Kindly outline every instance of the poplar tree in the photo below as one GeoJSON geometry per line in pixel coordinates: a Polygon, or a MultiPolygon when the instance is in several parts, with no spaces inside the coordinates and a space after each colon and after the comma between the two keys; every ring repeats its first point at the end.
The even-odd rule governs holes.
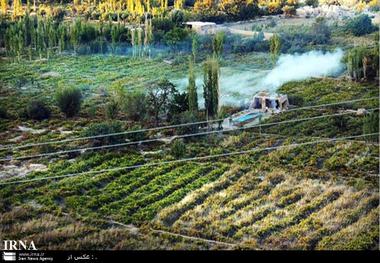
{"type": "Polygon", "coordinates": [[[193,58],[191,57],[189,57],[189,75],[188,93],[188,98],[189,110],[193,113],[197,113],[198,111],[198,100],[197,95],[196,80],[194,72],[194,68],[193,63],[194,65],[193,58]]]}
{"type": "Polygon", "coordinates": [[[204,66],[204,86],[203,84],[204,92],[205,106],[207,118],[214,118],[217,116],[219,109],[219,73],[220,73],[218,60],[214,56],[213,58],[209,58],[205,61],[204,66]]]}
{"type": "Polygon", "coordinates": [[[220,58],[221,55],[223,51],[224,33],[222,32],[218,32],[215,36],[213,40],[213,44],[212,46],[213,50],[213,54],[216,58],[220,58]]]}
{"type": "Polygon", "coordinates": [[[280,37],[276,34],[274,34],[270,39],[270,50],[272,62],[275,63],[278,58],[279,55],[281,50],[281,41],[280,37]]]}
{"type": "Polygon", "coordinates": [[[192,59],[195,64],[196,60],[196,55],[197,57],[199,43],[198,42],[198,38],[196,34],[194,34],[192,38],[192,59]]]}

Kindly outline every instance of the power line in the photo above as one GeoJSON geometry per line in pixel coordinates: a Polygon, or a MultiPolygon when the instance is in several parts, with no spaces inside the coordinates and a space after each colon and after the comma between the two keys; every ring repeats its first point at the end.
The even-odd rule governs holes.
{"type": "MultiPolygon", "coordinates": [[[[17,146],[11,145],[4,146],[0,147],[0,150],[10,150],[26,148],[36,146],[41,146],[46,145],[63,143],[76,141],[93,139],[114,136],[131,134],[158,130],[167,129],[197,125],[209,123],[213,123],[217,122],[224,121],[224,119],[217,119],[215,120],[208,120],[204,121],[194,122],[179,124],[164,126],[143,129],[128,131],[96,135],[92,136],[79,137],[75,138],[71,138],[60,140],[53,140],[44,142],[36,143],[31,143],[17,146]]],[[[284,112],[294,111],[322,107],[337,105],[346,104],[356,102],[378,99],[377,97],[372,97],[368,98],[358,99],[338,102],[334,103],[315,105],[302,107],[298,108],[290,109],[284,112]]]]}
{"type": "Polygon", "coordinates": [[[306,106],[298,108],[289,109],[284,112],[287,112],[299,110],[303,110],[315,108],[318,108],[322,106],[324,107],[329,106],[333,106],[337,105],[353,103],[357,102],[373,100],[375,99],[379,100],[379,97],[372,97],[368,98],[360,99],[349,100],[341,102],[329,103],[328,104],[316,105],[306,106]]]}
{"type": "Polygon", "coordinates": [[[1,182],[0,185],[6,185],[38,181],[53,179],[57,179],[61,178],[78,176],[88,174],[98,174],[108,172],[113,172],[122,170],[126,170],[144,167],[156,166],[161,165],[175,163],[185,162],[217,158],[238,155],[269,150],[271,150],[296,147],[310,145],[321,143],[340,141],[350,139],[379,135],[379,133],[371,133],[369,134],[365,134],[352,136],[333,138],[301,143],[297,143],[288,145],[275,146],[271,147],[259,148],[248,150],[219,154],[204,156],[193,157],[168,161],[156,162],[128,166],[112,168],[100,170],[92,170],[84,172],[67,174],[47,177],[39,178],[35,178],[16,181],[9,181],[1,182]]]}
{"type": "Polygon", "coordinates": [[[219,122],[217,121],[222,121],[225,119],[217,119],[215,120],[203,121],[188,123],[179,124],[166,126],[163,126],[151,128],[135,130],[126,131],[113,133],[103,134],[91,136],[72,138],[65,139],[63,140],[55,140],[44,142],[37,143],[33,143],[17,146],[5,146],[0,148],[0,150],[15,149],[19,149],[31,147],[36,146],[40,146],[54,144],[70,142],[84,140],[100,138],[107,137],[122,135],[132,134],[136,133],[152,131],[158,130],[165,129],[175,128],[188,126],[197,125],[208,123],[219,122]]]}
{"type": "MultiPolygon", "coordinates": [[[[0,159],[0,162],[16,160],[20,160],[53,156],[64,154],[80,152],[85,151],[107,149],[121,147],[131,145],[141,144],[146,143],[160,141],[169,140],[171,141],[175,139],[193,137],[213,134],[218,133],[237,131],[249,129],[257,127],[263,127],[282,124],[287,123],[291,123],[322,118],[347,115],[355,113],[353,112],[345,112],[343,113],[339,113],[326,115],[322,115],[298,119],[295,119],[271,123],[259,124],[231,129],[222,130],[218,130],[196,133],[180,135],[173,136],[171,137],[150,139],[123,143],[107,145],[89,147],[72,149],[46,153],[37,154],[33,155],[23,156],[12,158],[4,158],[0,159]]],[[[373,108],[368,110],[374,110],[373,108]]]]}
{"type": "MultiPolygon", "coordinates": [[[[4,158],[0,159],[0,162],[16,160],[20,160],[36,158],[46,157],[59,155],[64,154],[80,152],[86,151],[106,149],[121,147],[126,146],[140,144],[168,140],[172,141],[175,139],[193,137],[213,134],[217,133],[221,133],[237,131],[249,129],[257,127],[263,127],[282,124],[287,123],[291,123],[309,120],[311,120],[329,117],[340,116],[346,115],[353,114],[353,112],[344,112],[340,113],[325,115],[321,115],[317,116],[298,119],[295,119],[277,122],[253,125],[231,129],[222,130],[218,130],[196,133],[172,136],[173,137],[160,138],[150,139],[123,143],[107,145],[89,147],[72,149],[46,153],[16,157],[14,158],[4,158]]],[[[269,136],[268,134],[263,136],[269,136]]],[[[372,108],[368,110],[373,110],[372,108]]]]}

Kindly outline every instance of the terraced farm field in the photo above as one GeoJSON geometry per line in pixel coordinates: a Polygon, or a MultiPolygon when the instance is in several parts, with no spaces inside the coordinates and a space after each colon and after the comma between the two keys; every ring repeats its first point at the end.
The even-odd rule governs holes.
{"type": "MultiPolygon", "coordinates": [[[[216,138],[214,151],[218,151],[218,147],[230,151],[241,144],[241,149],[264,148],[272,145],[280,148],[257,152],[243,156],[219,158],[216,162],[201,161],[172,163],[150,167],[144,167],[94,174],[86,174],[58,179],[29,182],[13,185],[3,185],[0,191],[0,199],[2,230],[3,237],[33,237],[41,247],[52,249],[65,247],[76,249],[88,246],[100,246],[100,239],[107,243],[107,248],[122,249],[132,248],[137,249],[167,248],[176,249],[233,249],[376,249],[378,245],[379,217],[378,171],[378,146],[362,142],[348,141],[324,144],[309,148],[286,148],[297,139],[285,140],[274,137],[263,137],[247,132],[242,134],[216,138]],[[332,165],[337,168],[333,173],[332,165]]],[[[88,154],[74,161],[64,160],[49,165],[49,172],[36,172],[29,178],[40,178],[64,174],[91,171],[99,171],[105,168],[122,167],[162,160],[159,155],[147,157],[131,152],[102,154],[88,154]]],[[[192,148],[197,146],[202,148],[202,142],[193,143],[192,148]]]]}

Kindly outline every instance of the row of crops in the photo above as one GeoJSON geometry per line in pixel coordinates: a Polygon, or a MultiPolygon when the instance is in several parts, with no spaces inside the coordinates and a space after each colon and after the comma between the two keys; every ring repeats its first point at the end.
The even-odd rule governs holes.
{"type": "Polygon", "coordinates": [[[258,179],[259,171],[248,172],[231,185],[216,192],[212,191],[217,183],[224,184],[225,179],[214,183],[214,187],[206,187],[192,194],[182,202],[161,210],[155,222],[158,226],[177,231],[183,234],[221,241],[243,244],[252,247],[286,249],[292,248],[301,249],[325,249],[331,247],[343,249],[347,248],[366,249],[376,248],[378,241],[378,219],[374,215],[379,214],[379,196],[377,190],[368,188],[360,190],[341,184],[328,182],[324,183],[313,179],[297,179],[290,174],[277,170],[266,175],[262,180],[258,179]],[[351,239],[349,246],[336,237],[349,233],[351,239]],[[359,224],[360,230],[356,228],[359,224]]]}
{"type": "MultiPolygon", "coordinates": [[[[295,248],[299,249],[350,248],[371,249],[378,244],[378,230],[379,196],[376,190],[378,178],[365,176],[370,171],[378,174],[378,166],[371,156],[378,155],[378,146],[358,142],[339,142],[311,148],[281,149],[232,158],[217,162],[170,163],[152,167],[142,167],[131,170],[120,170],[97,174],[88,174],[56,180],[39,181],[3,187],[0,191],[1,209],[5,216],[21,205],[29,204],[46,209],[61,216],[75,215],[77,220],[65,225],[57,222],[46,223],[49,228],[45,228],[36,216],[31,214],[24,217],[25,222],[6,223],[10,228],[23,229],[18,235],[32,237],[49,247],[60,248],[56,240],[62,240],[72,247],[94,243],[90,239],[95,237],[109,240],[108,234],[124,240],[122,245],[109,241],[110,248],[132,248],[143,243],[144,237],[131,237],[126,228],[108,230],[110,220],[142,227],[165,230],[172,233],[235,244],[244,248],[295,248]],[[327,164],[333,159],[339,159],[341,169],[331,170],[313,159],[327,164]],[[35,230],[28,229],[29,224],[36,225],[35,230]],[[96,220],[88,226],[86,220],[96,220]],[[56,228],[61,229],[57,234],[56,228]]],[[[88,154],[72,162],[62,161],[50,165],[49,172],[34,173],[32,177],[54,176],[58,173],[73,173],[139,164],[147,161],[136,153],[88,154]]],[[[152,246],[161,242],[169,247],[197,247],[196,242],[187,239],[149,232],[149,238],[145,237],[145,246],[152,240],[152,246]]],[[[226,137],[222,144],[231,147],[247,140],[247,135],[226,137]]],[[[260,147],[278,143],[277,139],[253,140],[244,147],[260,147]]],[[[6,235],[15,232],[3,229],[6,235]]]]}
{"type": "Polygon", "coordinates": [[[27,205],[22,205],[0,214],[0,235],[14,239],[31,239],[35,241],[38,249],[49,250],[58,250],[63,248],[72,250],[83,249],[93,250],[116,249],[188,249],[190,248],[197,249],[201,248],[206,249],[226,249],[227,247],[220,245],[206,242],[190,240],[183,238],[147,232],[143,232],[132,233],[123,227],[112,225],[107,225],[92,221],[92,222],[73,217],[67,214],[57,213],[44,208],[27,205]]]}

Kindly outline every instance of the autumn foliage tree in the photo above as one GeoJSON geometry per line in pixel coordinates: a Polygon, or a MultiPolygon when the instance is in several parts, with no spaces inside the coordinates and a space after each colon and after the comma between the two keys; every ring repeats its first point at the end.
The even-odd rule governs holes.
{"type": "Polygon", "coordinates": [[[257,15],[258,15],[259,10],[258,6],[256,2],[252,0],[220,0],[218,6],[219,10],[223,12],[233,19],[249,19],[253,18],[257,15]]]}
{"type": "Polygon", "coordinates": [[[0,1],[1,13],[2,15],[6,15],[8,10],[8,1],[6,0],[2,0],[0,1]]]}

